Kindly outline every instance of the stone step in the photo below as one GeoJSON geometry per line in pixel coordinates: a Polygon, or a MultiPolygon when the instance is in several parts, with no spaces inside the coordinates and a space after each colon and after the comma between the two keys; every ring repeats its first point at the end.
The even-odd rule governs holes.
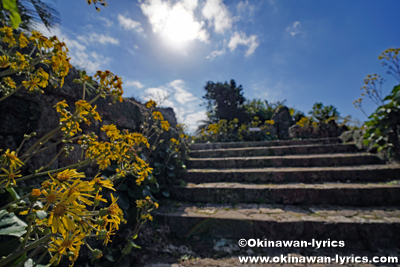
{"type": "Polygon", "coordinates": [[[259,147],[282,146],[297,145],[320,144],[337,144],[342,142],[340,138],[323,138],[319,139],[314,139],[292,140],[287,140],[265,141],[239,142],[233,142],[211,143],[198,143],[189,145],[190,150],[201,150],[212,149],[231,148],[254,147],[259,147]]]}
{"type": "Polygon", "coordinates": [[[283,183],[296,183],[331,182],[384,182],[399,179],[400,175],[400,165],[388,164],[382,165],[370,165],[335,167],[313,167],[303,168],[299,167],[281,168],[268,168],[246,169],[226,169],[222,170],[216,169],[190,169],[179,173],[178,178],[190,183],[228,182],[247,183],[272,183],[276,184],[283,183]]]}
{"type": "Polygon", "coordinates": [[[258,157],[240,157],[218,158],[191,158],[185,162],[188,168],[195,168],[199,169],[206,168],[218,168],[222,169],[227,168],[252,168],[275,167],[309,167],[332,166],[347,166],[352,165],[375,164],[383,163],[376,155],[366,153],[354,153],[350,154],[331,154],[309,155],[272,156],[258,157]]]}
{"type": "MultiPolygon", "coordinates": [[[[311,205],[302,207],[285,205],[251,204],[206,204],[201,206],[188,203],[183,203],[170,201],[161,206],[154,214],[156,220],[161,224],[167,224],[172,233],[182,238],[199,239],[208,237],[217,238],[236,239],[236,243],[241,239],[257,239],[270,241],[267,246],[278,245],[277,241],[297,240],[301,242],[307,241],[306,247],[316,248],[316,242],[312,243],[313,239],[317,241],[344,241],[344,247],[341,251],[352,249],[370,250],[371,248],[380,249],[400,246],[400,208],[391,206],[384,207],[380,206],[366,208],[362,207],[354,207],[311,205]]],[[[328,250],[327,243],[325,247],[318,248],[328,250]]]]}
{"type": "Polygon", "coordinates": [[[261,203],[274,204],[297,205],[315,205],[319,204],[351,206],[378,206],[391,205],[400,206],[400,184],[398,180],[386,183],[372,183],[368,184],[350,183],[339,183],[305,184],[300,183],[290,184],[258,184],[224,183],[189,184],[185,186],[177,186],[171,187],[171,198],[180,201],[208,203],[261,203]]]}
{"type": "Polygon", "coordinates": [[[310,145],[302,145],[282,146],[260,147],[232,148],[221,149],[203,150],[194,150],[189,152],[189,156],[192,158],[211,158],[234,157],[240,157],[263,156],[280,156],[287,155],[310,154],[317,154],[340,153],[354,153],[359,151],[354,144],[312,144],[310,145]]]}

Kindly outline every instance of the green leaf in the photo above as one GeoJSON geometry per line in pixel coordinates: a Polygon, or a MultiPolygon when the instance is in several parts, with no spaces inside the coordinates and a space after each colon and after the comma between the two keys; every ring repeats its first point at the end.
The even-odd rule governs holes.
{"type": "Polygon", "coordinates": [[[154,166],[157,168],[162,169],[160,170],[164,169],[164,164],[159,163],[155,162],[157,163],[154,163],[154,166]]]}
{"type": "Polygon", "coordinates": [[[123,267],[128,267],[130,266],[130,262],[129,258],[125,256],[125,257],[122,258],[118,265],[118,266],[123,267]]]}
{"type": "Polygon", "coordinates": [[[129,188],[128,189],[127,191],[129,196],[131,197],[135,197],[135,193],[134,190],[133,190],[129,188]]]}
{"type": "Polygon", "coordinates": [[[153,176],[155,175],[149,174],[148,177],[148,181],[153,184],[156,184],[157,183],[157,179],[153,176]]]}
{"type": "Polygon", "coordinates": [[[13,188],[6,188],[6,190],[10,193],[13,198],[13,200],[16,200],[20,198],[20,197],[17,193],[13,188]]]}
{"type": "Polygon", "coordinates": [[[167,169],[172,170],[174,170],[176,168],[172,165],[167,165],[167,169]]]}
{"type": "Polygon", "coordinates": [[[142,192],[144,197],[148,196],[153,200],[155,200],[154,196],[153,196],[151,191],[150,188],[151,187],[146,186],[146,188],[144,188],[142,192]]]}
{"type": "Polygon", "coordinates": [[[167,170],[167,174],[170,178],[174,178],[175,177],[175,173],[172,171],[167,170]]]}
{"type": "Polygon", "coordinates": [[[41,220],[45,219],[47,216],[47,212],[43,210],[40,210],[36,211],[36,213],[37,217],[41,220]]]}
{"type": "Polygon", "coordinates": [[[158,183],[154,184],[156,185],[152,185],[150,186],[151,192],[156,193],[158,193],[160,190],[158,183]]]}
{"type": "Polygon", "coordinates": [[[141,249],[141,247],[133,242],[134,241],[130,240],[130,244],[133,245],[131,246],[139,249],[141,249]]]}
{"type": "Polygon", "coordinates": [[[165,158],[167,154],[165,152],[161,151],[159,151],[159,154],[161,158],[165,158]]]}
{"type": "Polygon", "coordinates": [[[114,257],[113,259],[112,255],[108,254],[107,253],[104,257],[110,261],[113,262],[115,262],[114,257]]]}
{"type": "Polygon", "coordinates": [[[0,235],[8,235],[20,237],[24,235],[26,233],[26,229],[27,224],[16,216],[14,213],[9,213],[5,210],[1,210],[0,213],[0,235]]]}
{"type": "Polygon", "coordinates": [[[3,7],[9,11],[10,13],[10,17],[12,25],[13,28],[16,29],[18,28],[20,23],[22,22],[19,12],[16,2],[16,0],[3,0],[3,7]]]}
{"type": "Polygon", "coordinates": [[[121,208],[126,210],[127,209],[130,207],[130,201],[126,194],[122,192],[116,192],[118,193],[114,193],[117,195],[118,199],[117,203],[121,208]]]}
{"type": "Polygon", "coordinates": [[[163,191],[162,194],[166,197],[170,197],[170,193],[167,191],[163,191]]]}
{"type": "Polygon", "coordinates": [[[122,184],[120,185],[118,190],[124,191],[128,189],[128,186],[126,184],[122,184]]]}
{"type": "Polygon", "coordinates": [[[153,169],[152,173],[155,175],[159,175],[161,173],[161,169],[157,168],[153,169]]]}

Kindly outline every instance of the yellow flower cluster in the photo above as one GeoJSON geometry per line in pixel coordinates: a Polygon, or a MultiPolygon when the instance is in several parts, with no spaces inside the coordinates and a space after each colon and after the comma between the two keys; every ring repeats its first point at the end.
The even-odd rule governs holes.
{"type": "Polygon", "coordinates": [[[80,123],[84,122],[89,125],[91,124],[90,119],[94,119],[101,122],[101,118],[96,109],[97,106],[91,107],[93,106],[84,100],[80,100],[75,103],[75,113],[73,114],[66,109],[68,105],[64,99],[63,101],[59,102],[55,105],[57,112],[60,113],[60,119],[61,129],[66,137],[71,137],[75,135],[79,130],[81,133],[80,123]]]}
{"type": "Polygon", "coordinates": [[[119,100],[117,101],[122,102],[122,93],[123,95],[122,83],[123,83],[121,78],[107,70],[103,72],[101,71],[97,71],[97,72],[94,76],[103,88],[105,88],[105,93],[112,96],[113,100],[114,101],[119,100]]]}
{"type": "MultiPolygon", "coordinates": [[[[51,66],[53,73],[53,77],[61,78],[60,86],[62,87],[64,82],[64,78],[68,73],[71,66],[69,63],[68,52],[65,43],[61,42],[55,37],[48,38],[42,35],[39,31],[33,30],[30,37],[25,36],[24,33],[17,34],[13,33],[13,29],[6,26],[0,28],[0,40],[8,45],[10,49],[8,54],[0,56],[0,68],[11,68],[4,71],[3,75],[11,75],[19,72],[23,72],[27,74],[28,80],[22,82],[22,86],[30,92],[43,92],[41,88],[47,87],[51,76],[41,68],[39,68],[35,71],[32,70],[36,64],[43,63],[51,66]],[[30,41],[38,50],[39,58],[33,59],[27,54],[22,54],[18,51],[11,53],[18,44],[19,49],[27,47],[30,41]]],[[[15,82],[9,77],[6,79],[3,78],[3,83],[8,90],[5,91],[6,95],[20,88],[16,86],[15,82]]]]}
{"type": "Polygon", "coordinates": [[[380,60],[384,59],[389,60],[399,60],[400,48],[390,48],[382,52],[378,58],[380,60]]]}
{"type": "Polygon", "coordinates": [[[259,118],[260,117],[255,116],[249,125],[245,124],[241,124],[239,127],[239,120],[236,118],[228,122],[224,118],[217,123],[211,124],[204,128],[200,130],[200,135],[195,138],[202,142],[212,141],[215,142],[227,142],[238,141],[246,139],[251,139],[259,133],[270,136],[270,129],[274,122],[273,120],[266,120],[263,125],[259,118]],[[261,132],[250,132],[248,127],[260,127],[261,132]]]}
{"type": "Polygon", "coordinates": [[[157,105],[157,103],[155,101],[151,100],[150,100],[144,104],[147,106],[145,107],[150,108],[158,106],[157,105]]]}
{"type": "Polygon", "coordinates": [[[153,217],[150,214],[150,213],[154,208],[158,209],[159,205],[157,202],[153,202],[149,196],[148,195],[145,199],[137,200],[136,201],[136,205],[138,210],[138,214],[137,219],[140,223],[142,223],[147,220],[153,221],[153,217]]]}
{"type": "MultiPolygon", "coordinates": [[[[43,182],[41,189],[33,189],[30,195],[30,200],[34,202],[38,200],[45,204],[43,207],[35,210],[36,212],[40,211],[49,212],[49,216],[40,219],[36,217],[33,224],[41,228],[50,228],[54,235],[51,239],[49,251],[52,253],[51,264],[58,264],[63,256],[68,255],[73,264],[76,259],[84,239],[94,232],[98,239],[106,239],[102,234],[110,236],[115,229],[119,229],[120,222],[124,222],[123,213],[117,204],[117,200],[111,193],[111,203],[109,207],[97,211],[93,208],[89,210],[90,206],[98,207],[99,201],[108,202],[100,194],[103,188],[107,188],[115,191],[111,181],[97,176],[90,181],[83,181],[85,175],[83,172],[79,173],[74,169],[66,169],[66,170],[50,175],[50,179],[43,182]]],[[[28,210],[19,213],[22,215],[27,214],[28,210]]],[[[106,245],[110,240],[104,242],[106,245]]]]}

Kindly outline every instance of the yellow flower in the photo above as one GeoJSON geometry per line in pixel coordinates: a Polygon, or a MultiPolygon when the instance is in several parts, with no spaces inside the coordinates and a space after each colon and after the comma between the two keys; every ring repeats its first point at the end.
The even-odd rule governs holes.
{"type": "Polygon", "coordinates": [[[22,32],[19,37],[20,48],[22,48],[26,47],[29,42],[28,40],[22,32]]]}
{"type": "MultiPolygon", "coordinates": [[[[108,215],[110,215],[113,220],[115,220],[117,225],[119,225],[121,221],[125,221],[123,218],[123,212],[120,208],[116,202],[117,202],[118,198],[114,198],[113,194],[111,193],[112,202],[110,206],[107,209],[108,215]]],[[[118,230],[118,226],[116,229],[118,230]]]]}
{"type": "Polygon", "coordinates": [[[21,166],[25,164],[16,156],[16,152],[14,151],[10,152],[10,148],[9,150],[8,148],[3,156],[5,155],[5,162],[3,164],[9,163],[11,168],[12,167],[15,168],[17,166],[21,166]]]}
{"type": "Polygon", "coordinates": [[[0,66],[1,68],[5,68],[9,66],[10,64],[9,57],[6,55],[2,55],[4,56],[0,56],[0,66]]]}
{"type": "Polygon", "coordinates": [[[11,181],[15,184],[14,185],[16,184],[15,178],[21,177],[22,175],[18,174],[21,172],[19,171],[18,171],[14,173],[13,167],[14,166],[10,165],[10,171],[7,170],[3,168],[0,168],[7,174],[4,174],[0,175],[0,177],[2,177],[7,178],[0,182],[0,184],[1,184],[6,181],[7,181],[6,186],[4,187],[8,187],[11,181]]]}
{"type": "Polygon", "coordinates": [[[41,193],[40,189],[32,189],[31,196],[35,197],[39,197],[41,194],[41,193]]]}
{"type": "Polygon", "coordinates": [[[104,170],[105,169],[109,166],[111,165],[111,161],[110,160],[106,158],[101,158],[103,159],[99,159],[98,158],[97,163],[99,166],[100,170],[104,170]]]}
{"type": "Polygon", "coordinates": [[[13,78],[8,77],[4,77],[3,80],[4,83],[9,87],[13,89],[17,88],[16,87],[16,83],[11,79],[13,78]]]}
{"type": "Polygon", "coordinates": [[[174,138],[171,138],[170,140],[173,144],[178,145],[179,143],[179,141],[174,138]]]}
{"type": "Polygon", "coordinates": [[[56,184],[61,187],[66,188],[72,186],[68,183],[71,182],[75,182],[76,179],[83,178],[85,177],[85,174],[83,172],[79,173],[74,169],[67,169],[61,172],[51,175],[49,173],[49,175],[56,184]]]}
{"type": "Polygon", "coordinates": [[[57,103],[54,107],[56,107],[57,112],[61,113],[62,111],[62,109],[64,109],[69,106],[68,105],[66,102],[66,100],[64,100],[62,101],[57,103]]]}
{"type": "MultiPolygon", "coordinates": [[[[86,236],[83,234],[79,235],[79,231],[76,231],[72,234],[68,233],[70,232],[65,232],[62,234],[62,238],[56,237],[51,237],[52,243],[50,243],[50,246],[49,251],[55,253],[55,255],[51,258],[49,263],[51,264],[58,265],[60,262],[63,255],[67,255],[67,250],[68,250],[74,253],[74,257],[72,257],[72,266],[75,260],[76,260],[75,253],[79,254],[80,247],[82,243],[82,239],[86,236]]],[[[71,256],[70,259],[71,261],[71,256]]]]}
{"type": "Polygon", "coordinates": [[[40,67],[37,71],[37,75],[41,78],[41,80],[39,84],[39,86],[41,86],[43,88],[47,87],[49,78],[49,74],[46,72],[41,68],[40,67]]]}
{"type": "Polygon", "coordinates": [[[162,121],[161,122],[161,126],[163,130],[168,131],[169,131],[170,125],[168,121],[164,120],[162,121]]]}
{"type": "MultiPolygon", "coordinates": [[[[64,189],[60,188],[57,188],[56,185],[51,185],[51,187],[42,190],[42,195],[43,193],[44,198],[39,198],[39,201],[46,202],[48,202],[44,205],[43,210],[47,211],[51,204],[53,204],[61,198],[61,191],[64,189]]],[[[44,182],[45,183],[49,181],[44,182]]],[[[43,183],[42,186],[43,188],[43,183]]]]}
{"type": "Polygon", "coordinates": [[[58,203],[56,203],[51,212],[48,221],[48,226],[52,228],[53,234],[58,232],[62,234],[67,230],[73,230],[77,227],[71,218],[79,218],[79,215],[83,215],[83,211],[86,207],[84,205],[80,205],[75,202],[75,200],[78,196],[80,192],[76,192],[71,195],[64,194],[58,203]]]}
{"type": "Polygon", "coordinates": [[[23,86],[31,92],[37,90],[39,90],[38,86],[40,82],[40,77],[39,79],[36,75],[34,78],[31,74],[31,79],[28,81],[24,81],[22,82],[23,86]]]}
{"type": "Polygon", "coordinates": [[[8,43],[10,47],[16,44],[16,42],[13,36],[13,29],[9,27],[5,26],[2,28],[0,28],[0,32],[3,32],[5,34],[2,40],[4,43],[8,43]]]}
{"type": "Polygon", "coordinates": [[[103,177],[99,177],[100,174],[99,174],[95,176],[93,180],[89,182],[89,184],[94,186],[95,189],[103,188],[101,187],[107,188],[111,190],[116,191],[114,188],[113,183],[109,180],[103,177]]]}
{"type": "Polygon", "coordinates": [[[77,111],[81,113],[82,112],[91,110],[92,107],[91,106],[87,101],[83,100],[78,100],[80,101],[75,102],[76,108],[77,111]]]}
{"type": "Polygon", "coordinates": [[[162,113],[158,111],[153,111],[153,118],[156,120],[160,120],[160,121],[164,120],[162,113]]]}
{"type": "Polygon", "coordinates": [[[148,100],[150,101],[146,102],[146,104],[145,104],[147,108],[150,108],[158,106],[156,105],[158,104],[154,101],[152,100],[148,100]]]}

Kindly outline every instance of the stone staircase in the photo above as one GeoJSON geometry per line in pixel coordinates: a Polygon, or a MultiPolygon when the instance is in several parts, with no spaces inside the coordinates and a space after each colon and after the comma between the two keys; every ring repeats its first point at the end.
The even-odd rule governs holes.
{"type": "Polygon", "coordinates": [[[386,164],[375,155],[359,151],[354,144],[343,144],[339,138],[321,139],[231,143],[194,144],[190,146],[190,158],[186,164],[188,169],[179,174],[184,183],[180,186],[173,187],[171,191],[171,200],[159,208],[154,216],[160,223],[168,225],[172,233],[181,238],[200,240],[228,239],[237,241],[242,238],[267,240],[345,240],[345,249],[369,251],[400,248],[400,182],[400,165],[386,164]]]}

